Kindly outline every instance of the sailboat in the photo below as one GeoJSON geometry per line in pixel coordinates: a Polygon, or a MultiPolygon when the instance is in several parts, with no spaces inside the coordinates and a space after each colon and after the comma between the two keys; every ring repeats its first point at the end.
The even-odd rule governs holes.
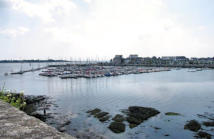
{"type": "Polygon", "coordinates": [[[12,72],[11,74],[23,74],[24,72],[22,69],[22,62],[21,65],[20,71],[16,72],[12,72]]]}

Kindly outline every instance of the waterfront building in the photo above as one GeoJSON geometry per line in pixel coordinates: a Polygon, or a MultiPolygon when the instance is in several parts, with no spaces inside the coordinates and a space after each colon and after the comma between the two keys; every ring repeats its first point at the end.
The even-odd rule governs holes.
{"type": "Polygon", "coordinates": [[[133,54],[131,55],[127,58],[124,59],[124,64],[142,64],[143,60],[143,58],[142,57],[138,57],[138,55],[137,54],[133,54]]]}
{"type": "Polygon", "coordinates": [[[123,56],[121,55],[115,55],[115,56],[112,61],[113,64],[115,65],[119,65],[123,63],[123,56]]]}
{"type": "Polygon", "coordinates": [[[165,60],[174,61],[176,58],[173,56],[162,56],[162,58],[160,59],[165,60]]]}
{"type": "Polygon", "coordinates": [[[203,58],[193,58],[195,57],[190,58],[190,59],[184,56],[164,56],[160,58],[159,56],[159,58],[152,56],[154,57],[140,57],[136,54],[131,54],[129,57],[125,58],[124,59],[122,55],[117,55],[111,60],[111,64],[116,65],[139,65],[156,66],[192,66],[190,65],[199,66],[208,66],[213,65],[214,67],[214,59],[213,57],[203,58]]]}
{"type": "Polygon", "coordinates": [[[138,55],[136,54],[132,54],[128,57],[131,59],[135,59],[138,58],[138,55]]]}

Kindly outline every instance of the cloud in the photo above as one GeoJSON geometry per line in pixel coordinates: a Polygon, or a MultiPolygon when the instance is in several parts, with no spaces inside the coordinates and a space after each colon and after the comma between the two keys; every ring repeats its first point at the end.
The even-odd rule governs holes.
{"type": "MultiPolygon", "coordinates": [[[[22,44],[22,48],[31,46],[32,52],[30,56],[39,57],[46,57],[48,52],[49,57],[59,56],[68,57],[80,57],[84,58],[89,57],[111,58],[116,54],[122,54],[126,56],[132,53],[138,54],[142,56],[149,56],[176,55],[197,56],[202,56],[210,53],[212,51],[207,52],[210,48],[210,44],[214,43],[210,38],[205,35],[201,36],[199,32],[205,31],[207,27],[203,25],[195,27],[189,26],[181,23],[177,15],[169,11],[167,3],[163,0],[80,0],[87,5],[75,0],[39,0],[35,2],[31,2],[27,0],[9,0],[13,10],[26,16],[31,18],[32,22],[38,22],[38,24],[31,26],[31,32],[26,36],[22,36],[18,44],[22,44]],[[46,53],[40,53],[41,48],[46,51],[46,53]],[[206,46],[206,50],[202,48],[206,46]]],[[[18,31],[8,29],[7,31],[2,31],[6,34],[17,34],[18,31]]]]}
{"type": "Polygon", "coordinates": [[[85,0],[83,1],[90,4],[92,1],[93,0],[85,0]]]}
{"type": "Polygon", "coordinates": [[[0,29],[0,34],[5,35],[11,38],[14,38],[18,36],[23,35],[29,31],[29,29],[25,27],[19,27],[15,29],[0,29]]]}
{"type": "Polygon", "coordinates": [[[21,12],[31,17],[36,17],[40,19],[44,22],[46,23],[53,22],[55,21],[54,16],[56,16],[58,14],[63,14],[68,15],[74,7],[75,9],[76,7],[76,5],[70,0],[38,0],[38,2],[37,3],[33,3],[26,0],[9,0],[11,4],[13,9],[17,11],[21,12]]]}
{"type": "Polygon", "coordinates": [[[73,18],[69,19],[65,17],[62,22],[58,23],[58,26],[52,27],[48,27],[49,34],[50,32],[55,40],[64,42],[69,43],[73,46],[77,46],[80,50],[84,49],[88,49],[87,53],[81,52],[78,53],[84,53],[84,55],[112,56],[117,53],[119,53],[127,55],[131,53],[137,53],[141,55],[161,55],[161,53],[169,54],[175,54],[173,51],[175,46],[178,51],[177,52],[181,51],[180,46],[184,45],[183,41],[186,40],[185,43],[191,42],[192,37],[189,33],[187,28],[185,28],[174,20],[172,16],[167,11],[166,6],[162,0],[153,0],[149,1],[145,0],[111,0],[105,1],[95,0],[89,4],[89,10],[86,17],[82,19],[80,18],[73,18]],[[71,23],[75,20],[80,21],[75,24],[71,23]],[[140,41],[139,37],[143,37],[144,39],[140,41]],[[177,45],[173,43],[177,41],[177,45]],[[189,40],[185,39],[188,38],[189,40]]]}

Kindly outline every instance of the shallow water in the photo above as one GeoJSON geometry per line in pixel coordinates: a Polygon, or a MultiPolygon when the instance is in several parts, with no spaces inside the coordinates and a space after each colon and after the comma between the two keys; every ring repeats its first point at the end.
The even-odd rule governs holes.
{"type": "MultiPolygon", "coordinates": [[[[200,121],[205,120],[198,117],[197,114],[202,114],[206,112],[214,113],[214,70],[206,70],[195,72],[188,72],[188,69],[175,70],[164,72],[149,73],[129,75],[125,75],[114,77],[106,77],[94,79],[86,79],[82,78],[78,79],[69,79],[63,80],[57,77],[50,78],[39,76],[39,72],[32,72],[21,75],[14,75],[4,76],[4,73],[12,70],[14,71],[20,69],[20,64],[0,64],[0,87],[5,83],[5,88],[18,91],[24,91],[25,94],[32,95],[46,95],[52,98],[57,106],[50,109],[48,112],[55,113],[55,118],[59,120],[65,118],[71,120],[70,124],[66,126],[66,132],[75,136],[81,132],[87,133],[90,132],[95,132],[96,134],[100,134],[108,138],[147,138],[151,139],[160,138],[171,138],[175,139],[186,138],[194,138],[194,133],[183,129],[185,122],[188,120],[196,119],[200,121]],[[97,120],[93,117],[88,117],[86,111],[90,109],[99,108],[104,111],[108,112],[113,116],[120,113],[121,109],[127,109],[128,107],[133,105],[151,107],[155,108],[161,112],[158,116],[151,118],[143,123],[139,126],[130,130],[126,122],[126,132],[121,134],[114,134],[107,128],[110,122],[102,123],[97,120]],[[183,115],[181,116],[165,116],[164,112],[177,112],[183,115]],[[158,130],[151,127],[152,126],[160,127],[162,129],[158,130]],[[169,137],[163,136],[169,133],[169,137]]],[[[24,64],[21,66],[27,69],[29,68],[29,64],[24,64]]],[[[56,126],[55,124],[49,121],[49,124],[56,126]]],[[[38,64],[34,64],[35,68],[38,64]]]]}

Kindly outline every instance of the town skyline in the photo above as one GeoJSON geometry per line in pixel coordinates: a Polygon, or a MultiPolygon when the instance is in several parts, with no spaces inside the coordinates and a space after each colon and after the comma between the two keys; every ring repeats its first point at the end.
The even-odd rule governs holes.
{"type": "Polygon", "coordinates": [[[98,57],[94,58],[93,57],[87,58],[76,58],[70,57],[69,59],[63,58],[51,58],[47,57],[49,58],[39,59],[40,58],[32,59],[34,58],[30,59],[24,59],[26,58],[18,59],[11,59],[13,58],[5,59],[0,59],[0,62],[14,62],[12,61],[16,62],[20,61],[27,62],[56,62],[75,61],[109,61],[113,59],[114,57],[121,56],[123,58],[137,57],[144,58],[158,58],[163,59],[170,58],[183,57],[189,59],[195,59],[193,58],[199,59],[210,58],[214,60],[214,56],[208,57],[196,57],[198,56],[193,57],[181,56],[182,55],[178,56],[179,55],[175,56],[170,55],[172,56],[143,56],[136,54],[130,54],[127,56],[125,56],[121,54],[117,54],[115,55],[109,59],[102,59],[98,57]]]}

